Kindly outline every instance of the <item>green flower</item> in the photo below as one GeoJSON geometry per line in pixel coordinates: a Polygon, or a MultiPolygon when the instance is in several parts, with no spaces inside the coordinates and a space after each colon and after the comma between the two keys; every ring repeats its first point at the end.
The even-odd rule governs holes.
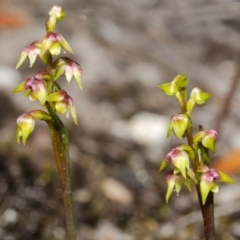
{"type": "Polygon", "coordinates": [[[26,96],[27,96],[31,99],[29,100],[36,100],[36,99],[42,104],[40,105],[44,105],[45,102],[47,97],[47,89],[45,80],[49,80],[51,77],[47,74],[44,72],[40,72],[33,77],[28,78],[17,86],[13,91],[15,93],[21,92],[26,90],[27,91],[26,96]]]}
{"type": "Polygon", "coordinates": [[[17,136],[16,134],[17,141],[19,144],[22,139],[24,146],[29,136],[33,131],[35,126],[35,119],[39,119],[47,121],[52,119],[51,118],[46,112],[45,112],[41,110],[35,110],[28,113],[23,114],[17,118],[17,136]]]}
{"type": "Polygon", "coordinates": [[[205,103],[211,96],[211,94],[204,92],[203,92],[198,88],[194,88],[191,93],[190,96],[190,98],[192,98],[196,104],[200,105],[205,103]]]}
{"type": "Polygon", "coordinates": [[[218,133],[214,130],[208,130],[204,131],[200,131],[193,137],[195,147],[197,147],[198,142],[201,142],[204,147],[208,149],[214,153],[215,153],[216,149],[216,140],[218,136],[218,133]]]}
{"type": "Polygon", "coordinates": [[[189,168],[189,157],[188,153],[182,150],[179,150],[175,148],[171,150],[162,161],[161,165],[160,166],[160,171],[165,168],[168,162],[170,161],[174,167],[174,171],[175,173],[180,172],[182,176],[186,179],[186,172],[189,168]]]}
{"type": "Polygon", "coordinates": [[[185,114],[180,114],[182,113],[174,115],[171,119],[171,122],[168,129],[167,134],[167,136],[168,138],[173,130],[175,134],[178,138],[182,139],[180,138],[184,137],[186,131],[190,123],[189,120],[188,116],[185,114]]]}
{"type": "Polygon", "coordinates": [[[207,197],[210,191],[213,192],[218,192],[219,189],[218,184],[219,182],[234,183],[235,183],[235,180],[231,178],[231,177],[224,173],[216,170],[214,169],[209,169],[207,166],[203,165],[198,168],[197,172],[201,174],[200,181],[200,189],[202,200],[203,205],[205,204],[207,197]]]}
{"type": "Polygon", "coordinates": [[[77,125],[77,117],[76,110],[73,104],[73,99],[68,95],[66,91],[62,90],[59,91],[54,93],[53,93],[48,96],[47,101],[51,102],[54,104],[56,111],[63,114],[66,113],[67,119],[69,116],[70,111],[73,118],[75,124],[77,125]]]}
{"type": "Polygon", "coordinates": [[[32,67],[32,66],[36,60],[37,56],[39,56],[41,51],[41,43],[38,41],[34,41],[34,42],[27,46],[23,48],[20,54],[20,57],[17,63],[16,68],[18,68],[22,65],[26,58],[28,58],[30,63],[30,66],[28,67],[32,67]]]}
{"type": "Polygon", "coordinates": [[[53,32],[48,32],[44,39],[42,43],[41,51],[41,55],[48,51],[53,55],[59,55],[61,50],[62,49],[63,49],[70,52],[70,53],[74,54],[72,49],[70,45],[68,43],[63,37],[63,36],[57,33],[53,32]]]}
{"type": "Polygon", "coordinates": [[[76,62],[66,57],[63,57],[59,59],[54,63],[55,73],[55,80],[59,78],[64,73],[69,84],[70,83],[72,79],[72,77],[74,77],[80,89],[82,89],[82,84],[81,80],[82,70],[81,66],[76,62]]]}

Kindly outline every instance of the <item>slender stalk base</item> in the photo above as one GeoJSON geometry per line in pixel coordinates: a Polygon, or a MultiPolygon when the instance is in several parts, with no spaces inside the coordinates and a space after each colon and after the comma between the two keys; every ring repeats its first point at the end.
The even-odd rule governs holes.
{"type": "Polygon", "coordinates": [[[52,108],[48,102],[46,104],[48,111],[52,118],[52,120],[47,122],[50,129],[54,154],[59,175],[61,183],[63,194],[63,198],[65,209],[66,221],[69,238],[69,240],[76,240],[76,231],[74,217],[73,213],[72,200],[71,184],[70,169],[69,146],[68,134],[65,127],[55,112],[52,108]]]}
{"type": "Polygon", "coordinates": [[[202,203],[200,191],[199,187],[197,187],[197,189],[199,201],[201,208],[203,220],[204,228],[205,240],[216,240],[215,232],[214,213],[214,194],[213,192],[209,192],[206,201],[204,205],[202,203]]]}

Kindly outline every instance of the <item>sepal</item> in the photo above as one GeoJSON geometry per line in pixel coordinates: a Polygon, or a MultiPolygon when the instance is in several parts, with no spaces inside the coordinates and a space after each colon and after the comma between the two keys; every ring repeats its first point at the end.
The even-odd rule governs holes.
{"type": "Polygon", "coordinates": [[[176,83],[172,81],[172,82],[159,85],[158,86],[159,90],[160,89],[167,95],[173,96],[174,95],[179,91],[179,88],[176,83]]]}
{"type": "Polygon", "coordinates": [[[233,178],[226,174],[220,171],[218,171],[218,172],[220,176],[220,181],[223,182],[230,183],[231,184],[235,184],[236,182],[233,178]]]}
{"type": "Polygon", "coordinates": [[[204,92],[203,92],[198,88],[194,88],[191,93],[190,96],[191,100],[192,98],[196,104],[200,105],[205,103],[211,96],[211,94],[204,92]]]}

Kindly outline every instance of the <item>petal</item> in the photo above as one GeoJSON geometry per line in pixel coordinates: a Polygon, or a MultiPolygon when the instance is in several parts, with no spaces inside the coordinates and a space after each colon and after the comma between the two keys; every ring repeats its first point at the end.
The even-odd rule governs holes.
{"type": "Polygon", "coordinates": [[[17,63],[16,68],[16,69],[20,67],[23,63],[27,56],[27,53],[26,52],[22,52],[20,55],[20,57],[17,63]]]}
{"type": "Polygon", "coordinates": [[[205,204],[207,197],[210,191],[211,191],[215,184],[213,182],[211,183],[212,182],[207,182],[203,180],[203,182],[201,179],[200,185],[200,189],[203,206],[205,204]]]}
{"type": "Polygon", "coordinates": [[[16,93],[21,92],[27,89],[25,87],[26,81],[22,81],[24,82],[21,82],[18,86],[14,88],[13,93],[16,93]]]}
{"type": "Polygon", "coordinates": [[[167,165],[167,161],[166,158],[164,158],[161,163],[160,166],[159,171],[163,170],[167,165]]]}
{"type": "Polygon", "coordinates": [[[71,114],[75,124],[78,125],[77,118],[76,110],[74,106],[72,105],[70,106],[71,114]]]}
{"type": "Polygon", "coordinates": [[[78,85],[81,90],[82,90],[82,85],[81,76],[81,72],[77,71],[74,71],[74,76],[78,85]]]}
{"type": "Polygon", "coordinates": [[[74,53],[71,47],[66,40],[62,37],[63,38],[59,41],[63,49],[67,50],[68,51],[73,54],[74,54],[74,53]]]}
{"type": "Polygon", "coordinates": [[[220,181],[223,182],[229,183],[233,184],[237,182],[233,179],[233,178],[226,174],[222,172],[218,171],[218,172],[220,176],[220,181]]]}

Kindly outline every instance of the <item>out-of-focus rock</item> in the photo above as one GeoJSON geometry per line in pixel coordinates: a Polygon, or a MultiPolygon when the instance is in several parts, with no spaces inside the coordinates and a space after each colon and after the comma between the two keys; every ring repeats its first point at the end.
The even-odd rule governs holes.
{"type": "Polygon", "coordinates": [[[85,203],[89,202],[92,196],[91,192],[87,189],[83,188],[85,189],[79,189],[75,191],[74,190],[73,196],[73,200],[78,202],[81,203],[85,203]]]}
{"type": "Polygon", "coordinates": [[[93,239],[100,240],[134,240],[135,238],[128,234],[124,233],[119,229],[115,226],[107,221],[102,221],[98,226],[97,231],[96,229],[95,238],[93,239]]]}
{"type": "Polygon", "coordinates": [[[156,145],[162,142],[166,137],[166,131],[168,127],[169,122],[169,118],[161,115],[148,112],[141,112],[136,114],[128,121],[124,121],[120,120],[114,123],[112,127],[112,134],[119,137],[132,139],[134,141],[139,144],[149,147],[153,145],[156,145]]]}
{"type": "Polygon", "coordinates": [[[132,203],[134,199],[134,197],[131,191],[120,182],[112,178],[106,178],[102,180],[101,185],[101,189],[106,198],[107,198],[112,201],[124,206],[128,205],[132,203]]]}
{"type": "Polygon", "coordinates": [[[21,74],[18,72],[13,68],[2,65],[0,65],[0,89],[6,91],[12,91],[17,85],[20,82],[21,78],[21,74]]]}

